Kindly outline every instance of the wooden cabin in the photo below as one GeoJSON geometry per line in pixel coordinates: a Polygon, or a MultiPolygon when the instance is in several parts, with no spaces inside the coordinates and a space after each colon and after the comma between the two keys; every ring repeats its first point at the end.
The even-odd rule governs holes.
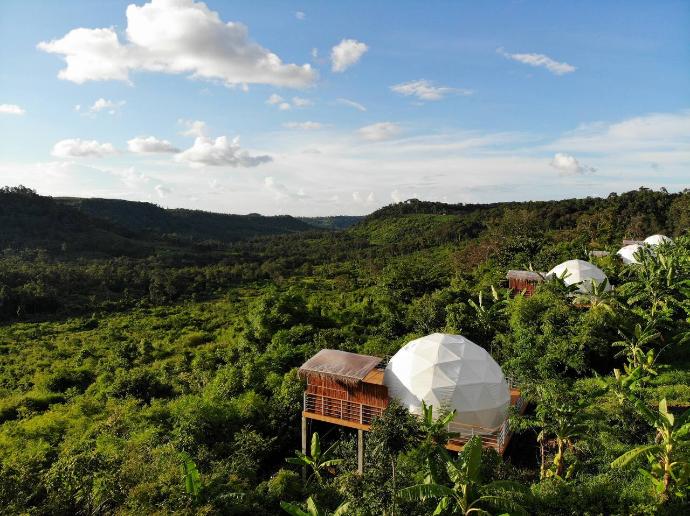
{"type": "Polygon", "coordinates": [[[544,281],[544,276],[547,274],[532,271],[518,270],[509,270],[507,276],[509,289],[513,291],[516,294],[524,292],[524,295],[528,297],[532,295],[536,289],[538,284],[544,281]]]}
{"type": "Polygon", "coordinates": [[[388,391],[384,383],[384,370],[379,367],[381,358],[329,349],[323,349],[303,364],[299,371],[299,375],[307,384],[304,394],[302,418],[302,451],[306,453],[308,438],[308,419],[316,420],[351,428],[358,429],[358,472],[363,472],[364,446],[363,432],[370,430],[372,421],[383,413],[389,402],[388,391]]]}
{"type": "MultiPolygon", "coordinates": [[[[307,382],[303,400],[302,423],[302,452],[306,453],[309,440],[309,420],[315,420],[350,428],[356,429],[358,433],[358,472],[363,472],[364,452],[364,432],[370,430],[373,420],[382,414],[389,403],[388,389],[384,383],[384,369],[380,367],[381,358],[329,349],[323,349],[303,364],[299,371],[299,376],[307,382]]],[[[474,435],[480,435],[484,446],[493,448],[503,455],[509,441],[511,434],[507,419],[498,429],[487,429],[463,425],[454,422],[449,425],[449,431],[459,434],[446,445],[449,450],[458,451],[474,435]]],[[[518,388],[510,384],[511,396],[511,403],[521,414],[526,407],[518,388]]]]}

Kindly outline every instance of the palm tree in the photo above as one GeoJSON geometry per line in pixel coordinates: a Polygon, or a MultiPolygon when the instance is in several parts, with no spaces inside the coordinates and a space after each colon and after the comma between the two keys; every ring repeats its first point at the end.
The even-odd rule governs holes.
{"type": "Polygon", "coordinates": [[[341,464],[344,459],[329,459],[331,452],[334,448],[335,444],[322,453],[321,450],[319,434],[315,432],[312,436],[310,456],[296,450],[296,457],[286,458],[286,462],[304,467],[311,470],[311,474],[307,482],[309,485],[315,478],[320,484],[323,480],[323,474],[326,469],[341,464]]]}
{"type": "Polygon", "coordinates": [[[677,488],[686,486],[690,477],[690,463],[687,452],[687,446],[690,439],[690,408],[677,418],[668,411],[667,403],[665,398],[660,401],[657,412],[651,411],[644,402],[629,393],[628,397],[639,412],[648,423],[656,429],[655,443],[640,445],[623,454],[612,462],[611,466],[615,468],[622,468],[630,465],[632,461],[641,455],[646,455],[650,464],[649,471],[643,470],[651,481],[656,489],[662,503],[668,499],[670,486],[674,482],[677,488]]]}
{"type": "Polygon", "coordinates": [[[525,487],[518,483],[507,481],[496,481],[485,485],[481,485],[479,474],[481,462],[482,446],[481,438],[474,436],[464,447],[456,462],[448,457],[444,464],[452,486],[431,482],[408,487],[399,491],[398,495],[402,500],[413,501],[430,499],[440,499],[433,515],[439,514],[447,510],[464,515],[490,515],[486,506],[495,506],[513,513],[525,513],[524,508],[504,495],[510,492],[517,492],[526,493],[525,487]]]}
{"type": "MultiPolygon", "coordinates": [[[[312,497],[309,497],[306,503],[307,511],[302,510],[298,505],[282,501],[280,503],[281,508],[290,515],[295,516],[327,516],[328,512],[318,507],[312,497]]],[[[349,503],[346,502],[340,505],[332,514],[332,516],[341,516],[345,514],[348,509],[349,503]]]]}

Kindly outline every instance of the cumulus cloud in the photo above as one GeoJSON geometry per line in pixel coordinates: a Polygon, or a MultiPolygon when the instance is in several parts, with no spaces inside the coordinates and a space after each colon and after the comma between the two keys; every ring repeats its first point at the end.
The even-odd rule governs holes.
{"type": "Polygon", "coordinates": [[[25,110],[18,105],[10,104],[0,104],[0,114],[15,115],[25,115],[25,110]]]}
{"type": "Polygon", "coordinates": [[[403,201],[403,197],[398,189],[396,189],[391,192],[390,197],[391,195],[391,200],[395,203],[399,203],[403,201]]]}
{"type": "Polygon", "coordinates": [[[186,127],[186,130],[182,131],[180,134],[187,136],[197,137],[206,135],[207,126],[205,122],[198,120],[192,120],[178,119],[178,123],[186,127]]]}
{"type": "Polygon", "coordinates": [[[176,153],[180,150],[176,148],[168,141],[159,139],[153,136],[147,137],[136,137],[128,141],[128,151],[135,153],[176,153]]]}
{"type": "Polygon", "coordinates": [[[343,98],[339,98],[335,100],[337,103],[351,107],[363,112],[367,111],[366,107],[359,103],[349,99],[343,98]]]}
{"type": "Polygon", "coordinates": [[[240,149],[239,136],[231,140],[225,136],[221,136],[215,139],[204,136],[198,136],[195,140],[193,146],[176,155],[175,159],[180,162],[185,162],[195,167],[210,166],[253,167],[272,161],[271,157],[266,155],[258,156],[251,156],[247,151],[240,149]]]}
{"type": "Polygon", "coordinates": [[[266,102],[267,104],[275,106],[279,109],[284,111],[289,110],[293,107],[298,108],[302,108],[314,105],[312,101],[308,99],[300,97],[293,97],[291,103],[279,95],[274,93],[275,94],[270,95],[266,102]]]}
{"type": "Polygon", "coordinates": [[[299,200],[308,197],[302,188],[296,191],[292,191],[283,184],[276,181],[273,177],[269,176],[264,179],[264,188],[270,192],[276,200],[284,200],[288,199],[299,200]]]}
{"type": "Polygon", "coordinates": [[[117,153],[111,143],[101,143],[95,140],[84,140],[76,138],[77,139],[65,139],[58,142],[54,145],[51,154],[56,157],[63,158],[86,157],[103,157],[117,153]]]}
{"type": "Polygon", "coordinates": [[[550,165],[561,173],[571,175],[582,175],[596,172],[596,169],[582,164],[572,155],[561,153],[556,153],[553,159],[551,160],[550,165]]]}
{"type": "Polygon", "coordinates": [[[337,72],[343,72],[348,68],[357,63],[363,55],[367,52],[368,48],[366,44],[353,39],[343,39],[340,43],[332,48],[331,53],[331,57],[332,71],[337,72]]]}
{"type": "Polygon", "coordinates": [[[99,98],[90,106],[89,111],[92,113],[97,113],[105,110],[112,115],[116,113],[121,107],[125,105],[126,101],[113,101],[102,98],[99,98]]]}
{"type": "Polygon", "coordinates": [[[125,43],[121,42],[114,28],[75,28],[59,39],[38,43],[38,49],[63,56],[67,66],[58,73],[59,78],[77,83],[98,80],[117,80],[129,82],[129,72],[140,70],[173,74],[189,74],[194,78],[220,80],[228,85],[265,84],[300,88],[310,85],[316,78],[316,72],[308,65],[284,64],[278,56],[250,39],[247,27],[240,23],[222,21],[218,13],[209,9],[204,3],[191,0],[154,0],[141,6],[130,4],[126,10],[127,23],[125,43]]]}
{"type": "Polygon", "coordinates": [[[164,198],[168,196],[168,195],[172,193],[172,189],[164,185],[160,184],[159,184],[154,187],[154,188],[156,192],[160,198],[164,198]]]}
{"type": "Polygon", "coordinates": [[[451,94],[464,95],[470,95],[474,92],[468,89],[461,89],[444,86],[435,86],[432,82],[422,79],[418,80],[397,84],[390,87],[392,91],[405,96],[415,96],[421,100],[432,101],[441,100],[447,95],[451,94]]]}
{"type": "Polygon", "coordinates": [[[321,129],[324,126],[321,123],[312,121],[305,121],[303,122],[288,122],[282,125],[290,129],[313,130],[321,129]]]}
{"type": "Polygon", "coordinates": [[[352,193],[352,197],[354,202],[360,204],[373,204],[376,200],[374,192],[370,192],[364,199],[363,195],[359,193],[361,192],[356,191],[352,193]]]}
{"type": "Polygon", "coordinates": [[[298,20],[302,21],[306,19],[306,15],[305,13],[301,11],[297,11],[296,13],[295,11],[295,18],[298,20]]]}
{"type": "Polygon", "coordinates": [[[296,107],[300,108],[312,106],[313,102],[310,100],[305,98],[297,97],[293,97],[292,100],[292,104],[296,107]]]}
{"type": "Polygon", "coordinates": [[[543,67],[555,75],[562,75],[574,72],[577,68],[565,62],[559,62],[543,54],[533,53],[518,53],[512,54],[507,52],[502,48],[498,48],[497,52],[508,59],[512,60],[535,67],[543,67]]]}
{"type": "Polygon", "coordinates": [[[400,133],[401,129],[399,125],[392,122],[380,122],[360,128],[357,132],[361,139],[372,141],[381,141],[391,139],[398,135],[400,133]]]}

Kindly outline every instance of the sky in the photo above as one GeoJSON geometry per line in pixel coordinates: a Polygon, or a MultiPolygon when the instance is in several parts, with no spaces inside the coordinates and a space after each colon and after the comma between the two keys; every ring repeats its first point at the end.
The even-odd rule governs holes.
{"type": "Polygon", "coordinates": [[[306,216],[369,213],[382,206],[412,198],[457,203],[558,199],[602,195],[645,187],[678,191],[690,187],[690,1],[361,1],[336,2],[152,0],[146,3],[114,0],[59,1],[2,0],[0,14],[0,185],[24,184],[44,195],[117,198],[151,202],[159,205],[231,213],[289,214],[306,216]]]}

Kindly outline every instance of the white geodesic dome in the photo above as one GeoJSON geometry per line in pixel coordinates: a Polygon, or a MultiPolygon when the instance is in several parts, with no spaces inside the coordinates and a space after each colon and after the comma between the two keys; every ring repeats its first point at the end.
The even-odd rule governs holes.
{"type": "MultiPolygon", "coordinates": [[[[547,273],[547,277],[561,277],[565,272],[566,274],[564,281],[566,285],[578,285],[580,292],[587,293],[591,293],[593,280],[599,283],[607,279],[605,273],[595,265],[589,262],[581,260],[569,260],[556,266],[547,273]]],[[[605,290],[611,290],[611,285],[607,282],[605,290]]]]}
{"type": "Polygon", "coordinates": [[[672,239],[664,235],[656,234],[645,238],[644,243],[650,246],[655,247],[661,244],[666,243],[672,243],[672,239]]]}
{"type": "Polygon", "coordinates": [[[623,247],[616,253],[622,260],[624,264],[638,264],[640,263],[634,255],[644,247],[640,244],[631,244],[623,247]]]}
{"type": "Polygon", "coordinates": [[[456,410],[454,422],[459,424],[480,427],[479,432],[489,432],[497,428],[505,421],[511,397],[507,382],[500,367],[485,350],[462,336],[436,333],[408,342],[390,360],[385,370],[384,381],[392,398],[396,399],[413,413],[422,414],[422,401],[434,407],[434,415],[438,416],[442,410],[456,410]]]}

